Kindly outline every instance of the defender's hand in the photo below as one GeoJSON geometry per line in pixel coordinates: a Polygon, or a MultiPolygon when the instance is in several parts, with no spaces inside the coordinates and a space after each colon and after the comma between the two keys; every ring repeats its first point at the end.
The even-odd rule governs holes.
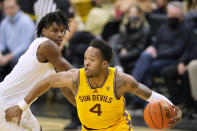
{"type": "Polygon", "coordinates": [[[13,106],[9,108],[5,111],[5,118],[8,123],[9,121],[12,122],[10,121],[15,122],[19,125],[20,123],[22,112],[22,110],[18,107],[20,106],[15,105],[17,106],[13,106]]]}

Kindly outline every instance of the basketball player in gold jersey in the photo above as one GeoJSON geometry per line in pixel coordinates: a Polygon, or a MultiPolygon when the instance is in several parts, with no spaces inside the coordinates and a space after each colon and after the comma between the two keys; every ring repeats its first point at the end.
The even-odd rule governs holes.
{"type": "MultiPolygon", "coordinates": [[[[73,69],[69,71],[65,72],[58,73],[50,76],[43,80],[33,88],[33,89],[24,99],[20,101],[18,105],[12,107],[6,110],[6,120],[11,121],[15,117],[19,118],[24,110],[29,107],[30,103],[38,97],[44,93],[51,87],[67,87],[71,89],[75,95],[76,102],[77,106],[78,115],[82,124],[82,131],[94,130],[103,131],[132,131],[130,115],[125,111],[125,100],[123,96],[125,92],[130,92],[149,102],[156,100],[162,99],[170,102],[167,98],[151,90],[144,85],[137,82],[133,77],[122,72],[117,71],[115,68],[108,67],[113,54],[112,49],[106,42],[99,40],[93,40],[86,51],[84,57],[84,68],[80,69],[73,69]]],[[[173,119],[170,126],[175,126],[181,119],[182,115],[181,111],[178,107],[174,106],[174,109],[178,110],[176,118],[173,119]]]]}

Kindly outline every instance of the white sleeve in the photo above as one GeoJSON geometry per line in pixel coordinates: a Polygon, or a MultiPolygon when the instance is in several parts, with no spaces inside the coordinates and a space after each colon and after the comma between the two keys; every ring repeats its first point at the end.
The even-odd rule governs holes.
{"type": "Polygon", "coordinates": [[[151,96],[145,101],[152,102],[158,100],[165,100],[171,104],[172,105],[173,105],[171,101],[164,96],[160,94],[153,91],[152,92],[151,96]]]}

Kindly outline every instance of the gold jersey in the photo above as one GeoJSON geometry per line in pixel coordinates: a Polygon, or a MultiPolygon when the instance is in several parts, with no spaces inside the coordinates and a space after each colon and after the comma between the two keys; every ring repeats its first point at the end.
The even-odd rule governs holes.
{"type": "Polygon", "coordinates": [[[115,85],[115,80],[116,72],[115,68],[108,67],[108,75],[105,81],[101,87],[95,89],[91,88],[90,84],[87,77],[85,76],[85,72],[84,68],[80,69],[80,78],[79,84],[78,91],[76,95],[76,99],[78,115],[83,126],[93,129],[105,129],[110,128],[118,124],[124,123],[122,122],[126,120],[126,124],[130,127],[130,122],[127,117],[129,116],[125,112],[125,100],[123,96],[119,99],[116,98],[115,93],[114,87],[115,85]]]}

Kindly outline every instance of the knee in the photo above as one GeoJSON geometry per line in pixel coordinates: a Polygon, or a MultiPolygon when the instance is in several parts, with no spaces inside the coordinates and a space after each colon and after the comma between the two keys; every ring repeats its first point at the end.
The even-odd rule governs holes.
{"type": "Polygon", "coordinates": [[[153,58],[154,57],[150,54],[144,51],[143,51],[140,56],[141,59],[153,58]]]}

